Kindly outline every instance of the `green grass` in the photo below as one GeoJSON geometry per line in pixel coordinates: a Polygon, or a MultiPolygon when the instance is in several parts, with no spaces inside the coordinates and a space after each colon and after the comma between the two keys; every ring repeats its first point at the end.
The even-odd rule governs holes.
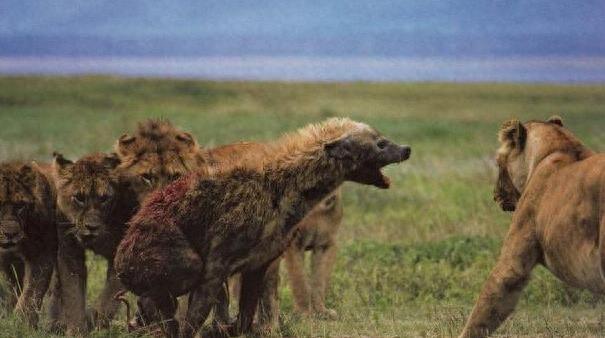
{"type": "MultiPolygon", "coordinates": [[[[497,145],[496,134],[502,121],[514,117],[522,119],[544,119],[555,113],[563,116],[565,124],[593,149],[605,148],[605,87],[503,84],[386,83],[382,84],[354,83],[306,84],[282,83],[221,82],[93,77],[0,77],[0,159],[17,158],[49,161],[51,151],[56,150],[74,158],[93,151],[110,151],[117,136],[134,129],[137,121],[147,117],[167,117],[176,125],[193,133],[202,144],[210,146],[245,139],[267,140],[308,123],[332,116],[348,116],[371,124],[390,138],[413,147],[412,158],[403,165],[387,168],[394,184],[390,190],[382,191],[369,187],[347,184],[345,190],[345,219],[339,235],[340,251],[327,301],[339,314],[339,320],[329,321],[298,318],[292,312],[292,295],[284,282],[281,288],[282,325],[279,334],[286,336],[449,336],[459,333],[481,286],[496,258],[511,215],[503,213],[492,200],[491,192],[495,178],[493,155],[497,145]]],[[[537,268],[516,312],[497,333],[503,335],[583,336],[603,334],[602,301],[587,293],[565,287],[543,268],[537,268]]],[[[0,337],[47,337],[43,331],[32,332],[10,314],[0,317],[0,337]]],[[[94,297],[103,284],[104,263],[99,259],[90,259],[89,295],[94,297]]],[[[117,318],[111,331],[94,332],[95,337],[125,337],[123,314],[117,318]]]]}

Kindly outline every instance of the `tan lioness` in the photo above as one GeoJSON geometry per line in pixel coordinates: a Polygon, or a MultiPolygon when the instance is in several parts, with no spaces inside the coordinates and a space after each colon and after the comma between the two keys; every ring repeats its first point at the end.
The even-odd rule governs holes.
{"type": "Polygon", "coordinates": [[[460,337],[483,337],[494,332],[513,310],[521,292],[528,281],[532,270],[536,264],[542,264],[561,280],[573,286],[586,289],[596,293],[605,293],[604,269],[605,265],[605,165],[605,154],[596,154],[584,146],[563,124],[560,118],[554,116],[545,122],[533,121],[524,123],[514,120],[504,123],[499,134],[501,146],[497,154],[499,176],[495,191],[495,199],[505,211],[514,211],[512,222],[497,263],[492,271],[460,337]]]}

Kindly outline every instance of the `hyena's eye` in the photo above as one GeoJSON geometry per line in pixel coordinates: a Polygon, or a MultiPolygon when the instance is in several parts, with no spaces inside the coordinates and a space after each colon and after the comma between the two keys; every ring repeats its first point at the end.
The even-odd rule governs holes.
{"type": "Polygon", "coordinates": [[[84,205],[85,201],[85,197],[83,194],[79,193],[72,196],[72,200],[75,204],[80,206],[84,205]]]}
{"type": "Polygon", "coordinates": [[[388,141],[384,139],[382,139],[377,142],[377,146],[379,149],[383,149],[388,145],[388,141]]]}

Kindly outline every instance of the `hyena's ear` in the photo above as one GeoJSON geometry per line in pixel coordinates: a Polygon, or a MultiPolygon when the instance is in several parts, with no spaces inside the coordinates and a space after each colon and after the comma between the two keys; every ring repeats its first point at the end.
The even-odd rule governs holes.
{"type": "Polygon", "coordinates": [[[59,175],[61,176],[65,175],[67,170],[73,166],[73,162],[72,161],[65,158],[62,154],[55,152],[53,152],[53,156],[54,158],[52,168],[53,168],[53,172],[55,175],[59,175]]]}
{"type": "Polygon", "coordinates": [[[136,138],[135,136],[131,136],[127,134],[122,134],[124,135],[120,136],[114,147],[115,152],[120,156],[122,157],[126,157],[133,154],[135,150],[135,144],[136,138]]]}
{"type": "Polygon", "coordinates": [[[103,166],[109,170],[112,170],[116,168],[121,162],[121,161],[117,154],[115,153],[112,153],[105,155],[102,160],[103,166]]]}
{"type": "Polygon", "coordinates": [[[352,158],[353,156],[353,151],[352,142],[351,138],[347,136],[336,140],[326,144],[324,148],[326,152],[329,156],[340,160],[352,158]]]}
{"type": "Polygon", "coordinates": [[[511,148],[516,148],[520,150],[524,148],[527,135],[526,129],[520,121],[516,119],[512,119],[503,123],[499,133],[499,141],[504,145],[506,145],[511,148]]]}
{"type": "Polygon", "coordinates": [[[554,115],[547,119],[548,124],[549,123],[550,123],[558,125],[561,127],[563,127],[563,122],[561,117],[557,115],[554,115]]]}

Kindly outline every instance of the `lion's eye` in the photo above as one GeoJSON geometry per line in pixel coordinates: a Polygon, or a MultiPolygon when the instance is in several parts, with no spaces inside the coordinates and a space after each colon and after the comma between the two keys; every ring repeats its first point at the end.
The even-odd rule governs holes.
{"type": "Polygon", "coordinates": [[[18,215],[22,215],[25,210],[27,205],[25,203],[21,202],[14,204],[15,211],[16,211],[18,215]]]}
{"type": "Polygon", "coordinates": [[[98,201],[102,204],[106,204],[110,199],[108,195],[102,195],[98,197],[98,201]]]}
{"type": "Polygon", "coordinates": [[[143,182],[149,186],[152,186],[153,184],[153,176],[151,174],[145,173],[140,176],[140,177],[143,182]]]}
{"type": "Polygon", "coordinates": [[[85,196],[82,194],[76,194],[72,196],[72,201],[76,204],[80,206],[84,205],[85,201],[85,196]]]}
{"type": "Polygon", "coordinates": [[[384,139],[382,139],[377,142],[377,147],[380,149],[384,149],[388,145],[388,141],[384,139]]]}
{"type": "Polygon", "coordinates": [[[170,176],[171,178],[171,180],[176,180],[181,177],[181,174],[179,173],[175,173],[170,176]]]}

